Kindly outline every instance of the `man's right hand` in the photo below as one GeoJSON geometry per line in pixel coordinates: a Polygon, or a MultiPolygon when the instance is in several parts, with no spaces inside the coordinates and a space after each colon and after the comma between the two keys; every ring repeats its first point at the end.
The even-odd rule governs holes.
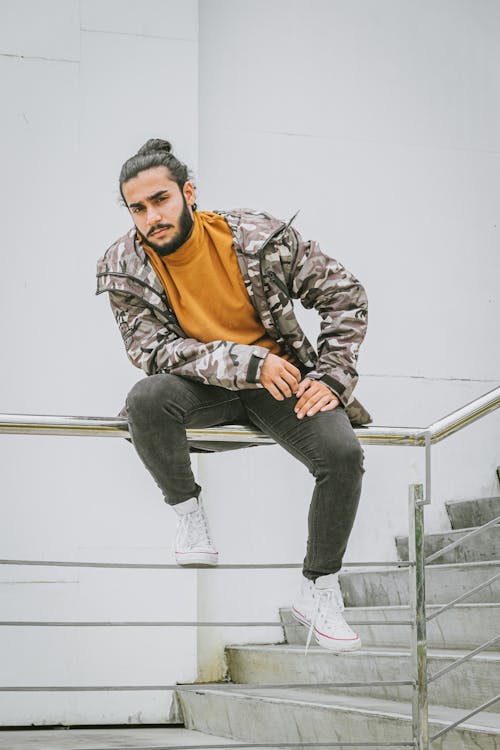
{"type": "Polygon", "coordinates": [[[261,371],[260,382],[276,400],[282,400],[286,397],[290,397],[297,391],[301,377],[300,370],[288,361],[270,352],[265,359],[261,371]]]}

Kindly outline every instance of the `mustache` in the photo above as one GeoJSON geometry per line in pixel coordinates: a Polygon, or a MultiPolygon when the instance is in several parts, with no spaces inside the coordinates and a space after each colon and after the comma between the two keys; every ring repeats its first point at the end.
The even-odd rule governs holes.
{"type": "Polygon", "coordinates": [[[173,228],[173,224],[159,224],[150,229],[147,234],[148,237],[154,233],[161,229],[169,228],[173,228]]]}

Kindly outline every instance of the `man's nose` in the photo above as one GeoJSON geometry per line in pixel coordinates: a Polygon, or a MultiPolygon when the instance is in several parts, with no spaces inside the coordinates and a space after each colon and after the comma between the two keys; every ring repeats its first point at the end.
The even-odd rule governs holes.
{"type": "Polygon", "coordinates": [[[148,225],[153,225],[157,223],[161,220],[161,216],[157,207],[153,206],[148,206],[147,211],[146,218],[148,225]]]}

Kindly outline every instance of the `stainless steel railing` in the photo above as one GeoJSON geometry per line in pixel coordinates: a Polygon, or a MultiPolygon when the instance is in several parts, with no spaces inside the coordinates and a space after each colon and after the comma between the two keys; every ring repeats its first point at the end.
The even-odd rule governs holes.
{"type": "MultiPolygon", "coordinates": [[[[500,386],[425,427],[399,427],[383,426],[361,427],[356,429],[356,434],[363,444],[425,446],[427,435],[431,444],[439,442],[496,409],[500,404],[500,386]]],[[[11,434],[34,434],[101,437],[128,437],[128,429],[127,420],[119,417],[97,417],[39,415],[2,413],[0,417],[0,433],[11,434]]],[[[229,426],[187,430],[188,440],[199,442],[227,442],[273,444],[273,439],[252,427],[245,425],[227,425],[229,426]]]]}
{"type": "MultiPolygon", "coordinates": [[[[358,687],[362,685],[411,685],[413,689],[412,708],[412,739],[395,742],[338,742],[264,743],[266,747],[325,747],[370,746],[413,747],[417,750],[428,750],[430,743],[500,699],[500,694],[475,709],[429,738],[427,685],[500,640],[500,636],[491,639],[452,664],[429,677],[427,671],[427,652],[426,623],[496,580],[500,574],[473,588],[427,617],[425,605],[425,565],[500,520],[494,519],[426,558],[424,552],[424,506],[431,502],[431,446],[500,408],[500,386],[426,427],[390,427],[382,426],[362,427],[355,430],[361,444],[419,446],[425,449],[425,484],[410,484],[409,489],[409,561],[346,563],[344,567],[392,566],[409,567],[410,609],[412,616],[409,620],[388,621],[370,620],[351,622],[356,625],[406,624],[411,626],[412,680],[396,681],[314,683],[314,687],[358,687]]],[[[127,420],[117,418],[0,414],[0,433],[75,436],[128,437],[127,420]]],[[[0,626],[66,627],[119,626],[182,626],[186,627],[281,626],[280,622],[104,622],[2,621],[0,626]]],[[[231,425],[223,427],[187,430],[188,442],[233,442],[243,444],[273,444],[273,440],[252,427],[243,425],[231,425]]],[[[20,560],[0,560],[1,565],[23,565],[112,568],[170,569],[183,570],[174,565],[151,565],[147,564],[20,560]]],[[[178,685],[155,686],[0,686],[0,692],[95,690],[144,690],[177,689],[178,685]]],[[[300,568],[299,563],[283,564],[222,565],[212,570],[258,568],[300,568]]],[[[273,683],[268,685],[244,685],[245,689],[264,687],[268,689],[299,686],[273,683]]],[[[264,744],[243,744],[214,745],[210,747],[257,748],[264,744]]],[[[216,686],[221,690],[236,687],[232,684],[216,686]]],[[[180,745],[169,750],[183,750],[180,745]]],[[[312,687],[307,682],[299,687],[312,687]]],[[[197,683],[193,689],[204,687],[197,683]]],[[[196,745],[197,750],[206,746],[196,745]]]]}

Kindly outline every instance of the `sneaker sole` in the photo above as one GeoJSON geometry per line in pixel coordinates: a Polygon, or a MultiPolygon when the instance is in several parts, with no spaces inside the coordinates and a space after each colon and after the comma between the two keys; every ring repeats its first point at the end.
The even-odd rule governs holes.
{"type": "Polygon", "coordinates": [[[176,562],[179,566],[186,567],[210,567],[217,566],[218,562],[218,553],[186,553],[184,554],[175,552],[175,558],[176,562]]]}
{"type": "Polygon", "coordinates": [[[315,631],[315,641],[322,647],[333,652],[342,653],[355,651],[360,649],[362,645],[361,639],[359,638],[348,640],[334,639],[323,635],[316,630],[315,631]]]}
{"type": "Polygon", "coordinates": [[[295,619],[301,624],[307,627],[311,626],[310,625],[310,620],[309,620],[304,616],[299,611],[292,607],[292,608],[291,612],[295,619]]]}

